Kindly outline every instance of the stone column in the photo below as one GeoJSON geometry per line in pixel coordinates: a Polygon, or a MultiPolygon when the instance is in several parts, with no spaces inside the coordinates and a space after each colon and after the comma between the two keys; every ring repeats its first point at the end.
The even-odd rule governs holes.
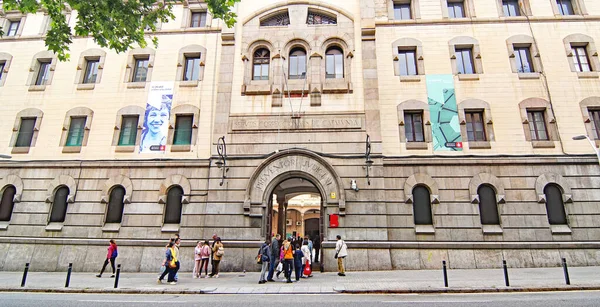
{"type": "Polygon", "coordinates": [[[278,220],[277,233],[281,234],[283,238],[284,237],[285,225],[285,212],[287,208],[287,206],[285,200],[285,195],[283,194],[277,194],[278,212],[278,220]]]}

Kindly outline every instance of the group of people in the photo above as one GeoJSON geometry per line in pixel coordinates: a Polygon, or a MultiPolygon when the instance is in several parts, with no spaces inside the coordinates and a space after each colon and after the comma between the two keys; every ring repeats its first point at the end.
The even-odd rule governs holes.
{"type": "MultiPolygon", "coordinates": [[[[258,251],[257,260],[262,266],[259,283],[274,282],[274,275],[278,278],[283,271],[286,283],[292,283],[292,272],[295,273],[295,280],[298,281],[302,278],[312,277],[313,254],[315,261],[319,261],[319,253],[320,243],[317,239],[315,245],[309,237],[292,237],[282,240],[281,235],[277,234],[274,238],[266,240],[258,251]]],[[[219,277],[219,267],[225,251],[221,238],[214,234],[212,245],[208,240],[198,241],[194,251],[194,257],[195,263],[193,273],[193,278],[202,278],[202,271],[205,271],[204,278],[219,277]],[[209,261],[211,265],[211,274],[207,273],[209,261]]],[[[179,247],[182,239],[177,233],[166,246],[165,257],[162,263],[162,272],[157,281],[161,285],[166,275],[168,284],[176,285],[180,266],[179,255],[179,247]]],[[[97,277],[101,277],[110,262],[112,269],[111,277],[115,277],[115,261],[118,254],[118,249],[115,240],[111,239],[108,249],[106,258],[101,270],[97,277]]],[[[335,251],[335,257],[338,263],[338,276],[345,276],[345,270],[343,260],[347,255],[347,246],[338,234],[335,251]]]]}

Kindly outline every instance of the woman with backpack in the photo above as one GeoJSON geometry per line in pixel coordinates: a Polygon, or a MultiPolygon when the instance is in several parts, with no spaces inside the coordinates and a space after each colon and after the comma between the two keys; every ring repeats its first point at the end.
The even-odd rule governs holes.
{"type": "Polygon", "coordinates": [[[220,237],[216,237],[214,245],[212,249],[213,253],[213,270],[209,276],[212,277],[219,278],[219,266],[223,256],[224,256],[224,248],[220,237]]]}
{"type": "Polygon", "coordinates": [[[112,275],[109,277],[114,278],[115,276],[115,260],[118,255],[118,252],[116,243],[114,239],[109,240],[109,245],[107,255],[104,263],[100,273],[95,276],[99,278],[100,278],[109,262],[110,262],[112,270],[112,275]]]}
{"type": "Polygon", "coordinates": [[[268,271],[270,260],[270,255],[271,251],[270,247],[271,241],[270,239],[267,239],[262,245],[259,251],[260,260],[262,265],[261,273],[260,278],[258,283],[263,284],[267,282],[265,276],[268,271]]]}

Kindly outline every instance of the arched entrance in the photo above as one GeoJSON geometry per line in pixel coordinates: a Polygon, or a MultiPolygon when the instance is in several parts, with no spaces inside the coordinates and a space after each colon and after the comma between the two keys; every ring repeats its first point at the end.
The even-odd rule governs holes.
{"type": "Polygon", "coordinates": [[[287,207],[291,200],[302,195],[312,195],[318,197],[319,205],[311,208],[314,220],[310,222],[311,232],[316,234],[321,242],[336,239],[329,237],[325,221],[327,216],[331,214],[345,215],[345,198],[340,178],[335,173],[334,169],[326,160],[314,153],[307,150],[293,149],[275,154],[262,163],[256,170],[250,179],[246,192],[246,200],[244,204],[244,213],[252,217],[262,219],[262,234],[266,237],[270,237],[274,233],[287,234],[287,229],[291,229],[296,226],[305,226],[299,228],[305,233],[296,233],[304,236],[306,232],[306,221],[286,218],[287,207]],[[313,223],[319,223],[316,230],[313,223]]]}

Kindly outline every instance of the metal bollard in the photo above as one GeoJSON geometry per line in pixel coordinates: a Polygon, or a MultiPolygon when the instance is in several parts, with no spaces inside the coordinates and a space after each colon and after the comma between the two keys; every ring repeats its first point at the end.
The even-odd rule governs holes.
{"type": "Polygon", "coordinates": [[[117,287],[118,289],[119,277],[120,279],[121,264],[118,264],[117,267],[115,280],[114,285],[115,290],[117,287]]]}
{"type": "Polygon", "coordinates": [[[27,276],[30,264],[31,263],[26,263],[25,266],[22,279],[21,286],[22,287],[24,287],[26,283],[27,276]]]}
{"type": "Polygon", "coordinates": [[[503,260],[503,267],[505,283],[505,284],[508,288],[510,285],[508,273],[507,264],[506,260],[503,260]]]}
{"type": "Polygon", "coordinates": [[[72,265],[74,264],[70,263],[69,262],[67,274],[65,285],[66,289],[67,288],[69,287],[70,281],[72,270],[72,265]]]}
{"type": "Polygon", "coordinates": [[[567,263],[565,258],[562,258],[562,263],[565,279],[565,281],[567,285],[570,285],[570,280],[569,276],[567,263]]]}
{"type": "Polygon", "coordinates": [[[446,261],[444,260],[442,261],[443,267],[443,271],[444,283],[445,287],[448,287],[448,281],[447,272],[446,261]]]}

